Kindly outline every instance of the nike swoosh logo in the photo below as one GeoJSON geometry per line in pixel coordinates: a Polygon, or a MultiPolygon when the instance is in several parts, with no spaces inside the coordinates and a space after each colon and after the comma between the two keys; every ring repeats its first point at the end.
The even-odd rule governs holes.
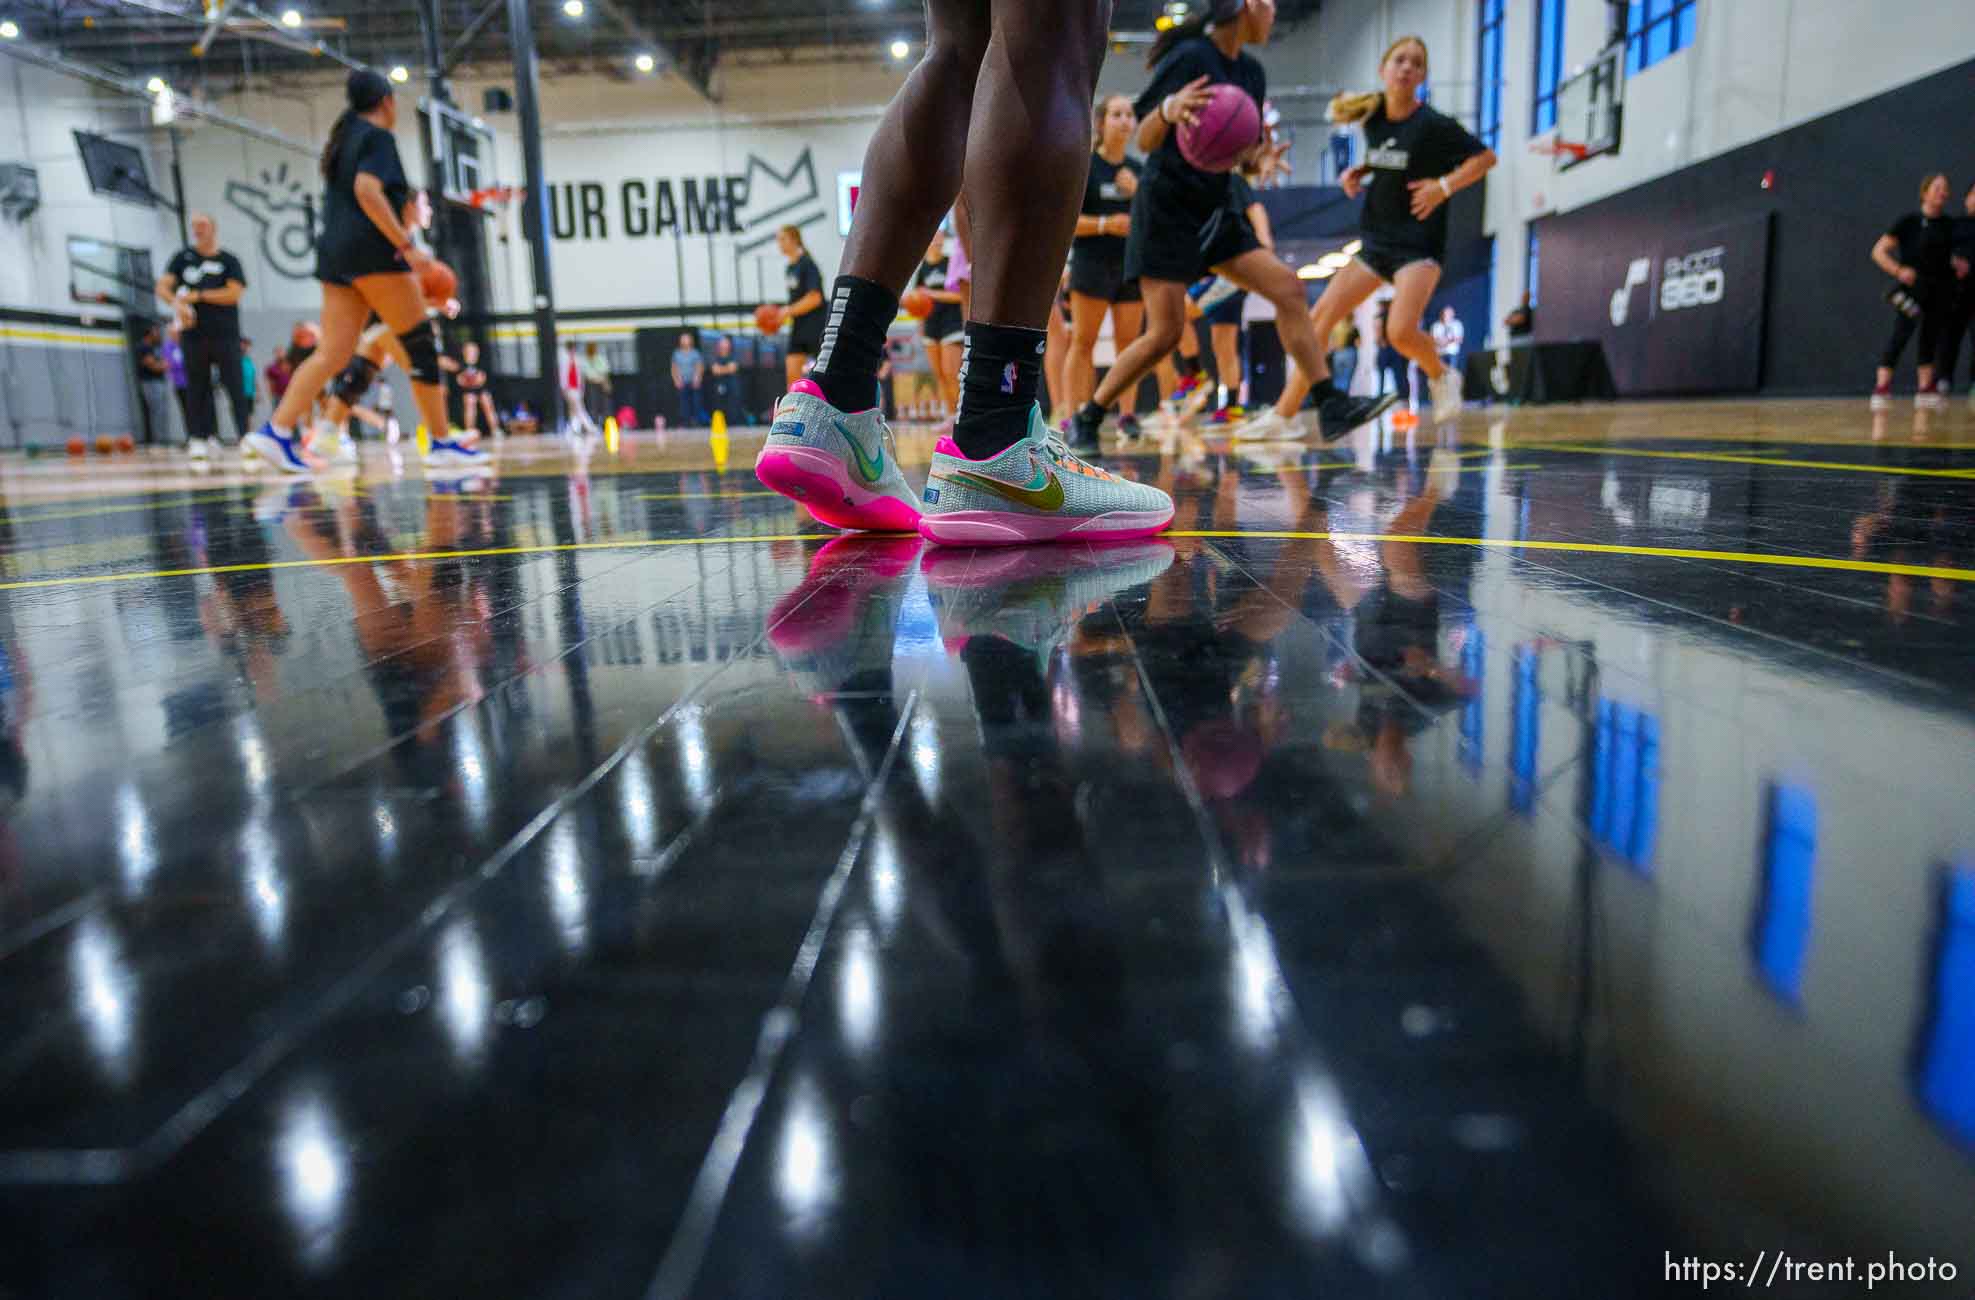
{"type": "Polygon", "coordinates": [[[1002,497],[1012,502],[1044,511],[1055,511],[1061,509],[1064,501],[1064,490],[1059,479],[1045,468],[1037,466],[1037,481],[1027,486],[1016,485],[992,478],[961,471],[954,471],[949,477],[964,484],[1002,497]]]}
{"type": "Polygon", "coordinates": [[[836,428],[850,445],[858,472],[867,484],[875,484],[884,473],[884,455],[881,447],[875,458],[868,457],[859,441],[841,421],[835,421],[836,428]]]}

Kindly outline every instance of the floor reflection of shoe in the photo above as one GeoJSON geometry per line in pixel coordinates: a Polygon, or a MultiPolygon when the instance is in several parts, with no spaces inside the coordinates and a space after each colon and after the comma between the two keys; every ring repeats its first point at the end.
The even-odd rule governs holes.
{"type": "Polygon", "coordinates": [[[1885,389],[1875,389],[1870,400],[1870,409],[1876,411],[1891,409],[1892,399],[1890,388],[1885,389]]]}
{"type": "Polygon", "coordinates": [[[1031,407],[1029,434],[994,457],[978,461],[967,458],[951,440],[942,440],[935,449],[919,530],[930,540],[946,545],[1009,545],[1073,538],[1086,541],[1119,540],[1156,534],[1170,524],[1174,508],[1171,498],[1155,487],[1118,477],[1079,458],[1044,424],[1039,407],[1031,407]]]}
{"type": "Polygon", "coordinates": [[[265,422],[256,432],[243,437],[243,444],[251,445],[256,454],[272,468],[291,475],[306,475],[313,469],[303,457],[298,434],[283,435],[277,432],[270,422],[265,422]]]}
{"type": "Polygon", "coordinates": [[[971,637],[996,635],[1027,648],[1044,661],[1080,618],[1099,609],[1116,594],[1157,579],[1175,561],[1173,545],[1161,538],[1087,546],[988,551],[930,548],[921,562],[946,646],[955,653],[971,637]]]}
{"type": "Polygon", "coordinates": [[[1271,472],[1300,465],[1310,449],[1302,445],[1289,442],[1247,444],[1241,447],[1239,455],[1243,464],[1260,471],[1271,472]]]}
{"type": "Polygon", "coordinates": [[[815,552],[804,580],[776,603],[769,617],[768,639],[788,670],[811,696],[836,692],[861,671],[887,669],[891,664],[899,603],[910,580],[913,562],[925,545],[917,535],[838,536],[815,552]]]}
{"type": "Polygon", "coordinates": [[[831,405],[814,382],[802,379],[777,404],[775,421],[757,458],[755,471],[762,484],[804,505],[819,520],[837,528],[905,532],[916,528],[922,508],[918,494],[906,482],[882,408],[847,414],[831,405]]]}
{"type": "Polygon", "coordinates": [[[1337,441],[1359,427],[1369,423],[1388,410],[1398,401],[1396,393],[1362,397],[1336,394],[1322,403],[1318,411],[1321,436],[1326,443],[1337,441]]]}

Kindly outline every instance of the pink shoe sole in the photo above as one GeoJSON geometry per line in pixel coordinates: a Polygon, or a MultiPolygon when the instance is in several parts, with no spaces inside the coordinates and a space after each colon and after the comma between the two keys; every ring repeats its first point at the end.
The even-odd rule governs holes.
{"type": "Polygon", "coordinates": [[[779,447],[764,449],[756,463],[757,477],[765,486],[804,505],[818,519],[837,528],[873,531],[913,532],[921,516],[907,504],[891,497],[875,494],[851,482],[843,463],[825,453],[805,447],[779,447]]]}
{"type": "Polygon", "coordinates": [[[922,516],[917,527],[922,536],[936,544],[954,546],[1012,546],[1066,540],[1111,542],[1152,536],[1168,528],[1173,516],[1172,509],[1154,512],[1114,512],[1092,517],[1072,517],[988,511],[968,511],[922,516]]]}

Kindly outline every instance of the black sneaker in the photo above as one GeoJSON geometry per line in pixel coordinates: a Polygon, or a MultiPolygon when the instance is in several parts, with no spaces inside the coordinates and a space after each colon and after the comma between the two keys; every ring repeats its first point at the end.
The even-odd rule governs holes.
{"type": "Polygon", "coordinates": [[[1120,416],[1117,425],[1117,430],[1120,437],[1127,440],[1136,440],[1142,436],[1142,430],[1136,415],[1128,413],[1120,416]]]}
{"type": "Polygon", "coordinates": [[[1321,438],[1326,443],[1335,442],[1356,429],[1372,421],[1396,404],[1398,398],[1396,394],[1389,393],[1370,397],[1356,397],[1340,394],[1327,399],[1318,407],[1321,438]]]}
{"type": "Polygon", "coordinates": [[[1093,403],[1087,403],[1073,415],[1070,424],[1066,444],[1069,450],[1080,455],[1097,452],[1099,445],[1099,432],[1104,416],[1104,410],[1093,403]]]}

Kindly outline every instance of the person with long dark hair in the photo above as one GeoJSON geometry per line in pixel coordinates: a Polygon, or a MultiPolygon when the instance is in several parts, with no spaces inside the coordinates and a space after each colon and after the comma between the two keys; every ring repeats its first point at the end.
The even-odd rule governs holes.
{"type": "Polygon", "coordinates": [[[478,464],[487,459],[475,444],[450,438],[438,326],[429,316],[418,276],[433,260],[413,239],[401,218],[412,195],[392,133],[398,110],[390,83],[377,73],[358,69],[346,81],[347,107],[334,124],[320,164],[326,184],[317,271],[323,294],[320,346],[299,368],[271,418],[249,439],[257,453],[276,469],[293,474],[308,473],[320,463],[306,454],[298,427],[321,392],[354,356],[367,319],[374,313],[397,339],[431,443],[426,459],[433,464],[478,464]]]}
{"type": "Polygon", "coordinates": [[[865,157],[859,202],[830,301],[821,349],[809,376],[792,384],[755,466],[764,484],[802,503],[820,520],[844,528],[912,528],[940,544],[1002,544],[1059,538],[1114,539],[1158,531],[1172,520],[1171,497],[1082,462],[1049,430],[1037,401],[1047,341],[1046,325],[1078,215],[1090,154],[1088,110],[1105,50],[1110,3],[1098,0],[927,0],[929,46],[874,133],[865,157]],[[877,376],[901,293],[956,196],[962,197],[957,229],[973,261],[955,431],[936,445],[924,499],[905,482],[877,396],[877,376]]]}
{"type": "Polygon", "coordinates": [[[1898,283],[1887,295],[1895,310],[1893,329],[1877,368],[1870,406],[1876,410],[1890,406],[1893,374],[1909,341],[1918,333],[1916,406],[1924,409],[1941,403],[1934,389],[1935,366],[1953,294],[1952,267],[1954,220],[1946,211],[1951,192],[1947,176],[1936,173],[1923,178],[1920,191],[1921,208],[1898,219],[1873,246],[1871,256],[1874,264],[1898,283]]]}
{"type": "MultiPolygon", "coordinates": [[[[1307,315],[1304,287],[1293,271],[1262,245],[1230,173],[1202,171],[1186,160],[1178,146],[1179,128],[1197,119],[1218,84],[1235,85],[1254,99],[1259,119],[1267,92],[1263,66],[1243,47],[1265,43],[1274,26],[1275,0],[1213,0],[1201,13],[1160,33],[1150,53],[1151,82],[1134,107],[1141,121],[1138,140],[1148,159],[1133,206],[1125,273],[1139,278],[1148,316],[1146,333],[1122,354],[1075,419],[1072,445],[1093,446],[1107,408],[1175,349],[1185,328],[1187,287],[1210,271],[1268,299],[1277,310],[1276,327],[1288,354],[1314,373],[1323,365],[1322,344],[1307,315]]],[[[1337,437],[1378,415],[1377,403],[1332,392],[1321,407],[1326,436],[1337,437]]],[[[1272,145],[1259,140],[1247,162],[1258,161],[1272,145]]]]}
{"type": "MultiPolygon", "coordinates": [[[[1439,283],[1448,238],[1446,204],[1453,194],[1479,181],[1495,164],[1497,156],[1455,120],[1420,100],[1428,69],[1428,48],[1418,36],[1403,36],[1389,46],[1379,62],[1383,90],[1336,96],[1328,113],[1334,123],[1363,125],[1367,147],[1365,161],[1345,172],[1341,185],[1348,197],[1367,196],[1361,221],[1362,247],[1355,259],[1333,276],[1311,314],[1316,331],[1324,337],[1385,283],[1396,289],[1384,326],[1388,345],[1427,376],[1436,422],[1450,422],[1461,410],[1460,375],[1443,363],[1430,336],[1420,327],[1424,313],[1439,283]]],[[[1334,390],[1326,360],[1315,371],[1299,364],[1275,407],[1237,429],[1237,438],[1260,440],[1295,437],[1290,422],[1308,392],[1315,390],[1322,402],[1334,390]]]]}

